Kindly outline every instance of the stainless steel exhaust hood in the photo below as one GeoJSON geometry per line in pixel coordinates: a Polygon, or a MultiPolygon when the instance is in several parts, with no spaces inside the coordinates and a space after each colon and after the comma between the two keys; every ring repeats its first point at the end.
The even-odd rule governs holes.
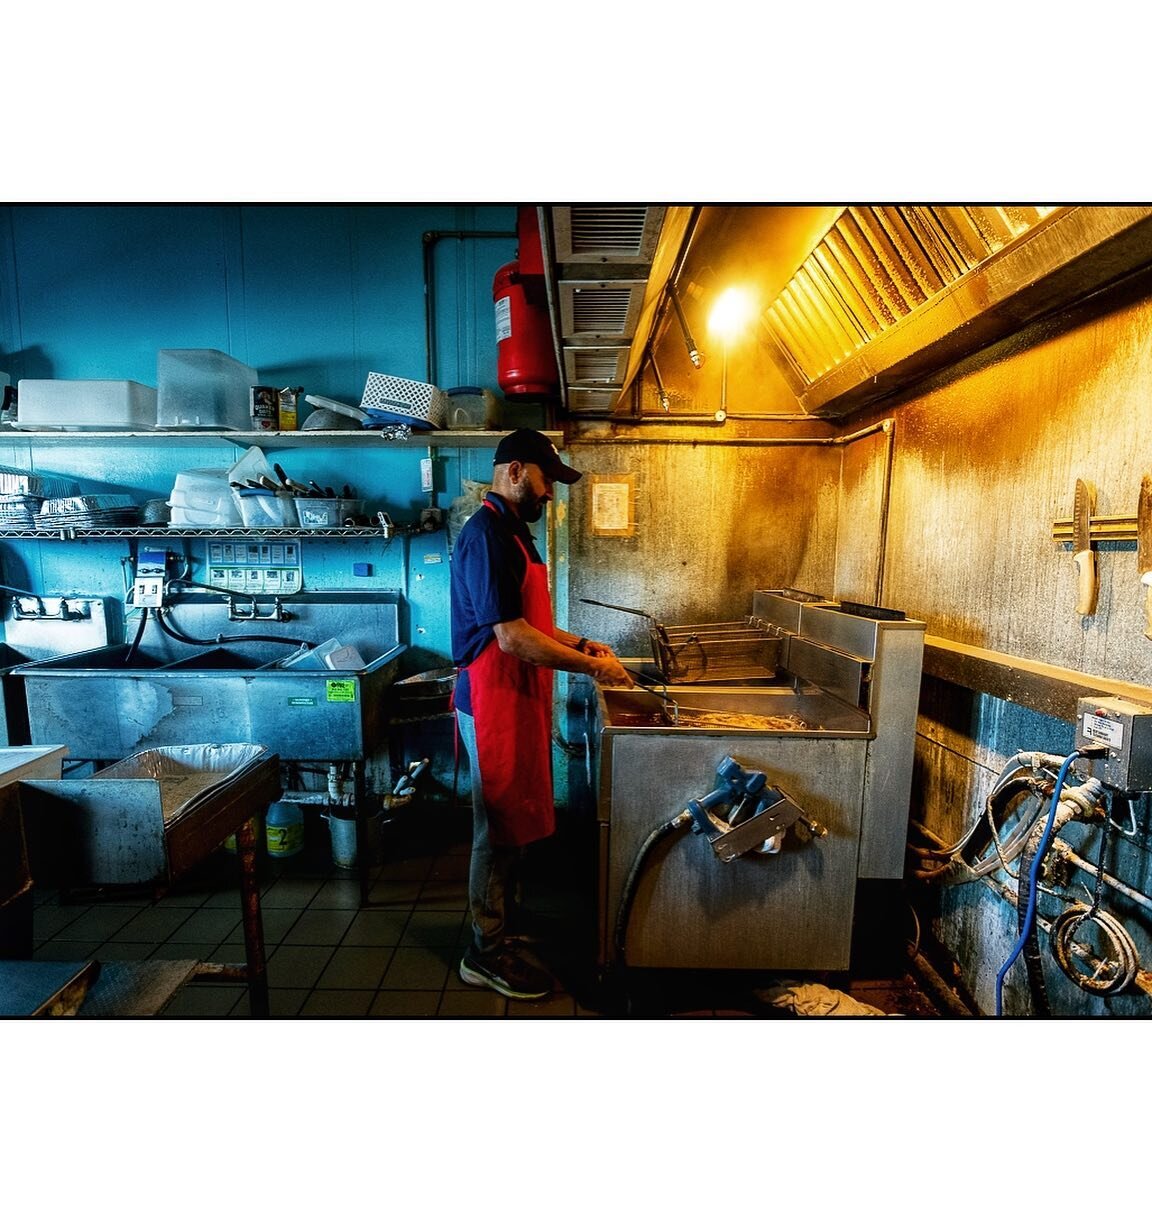
{"type": "Polygon", "coordinates": [[[541,208],[542,231],[547,235],[553,326],[562,377],[562,409],[571,417],[589,416],[625,421],[667,417],[669,400],[693,401],[700,363],[683,360],[683,339],[705,333],[707,312],[721,286],[722,270],[735,266],[756,283],[759,299],[756,346],[790,402],[750,403],[746,409],[779,416],[790,411],[830,418],[846,416],[1152,262],[1152,207],[915,204],[909,205],[679,207],[594,205],[541,208]]]}

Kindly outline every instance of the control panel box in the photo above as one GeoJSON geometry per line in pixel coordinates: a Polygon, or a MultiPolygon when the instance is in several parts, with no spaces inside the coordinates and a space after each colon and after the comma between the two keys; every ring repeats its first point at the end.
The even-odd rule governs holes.
{"type": "Polygon", "coordinates": [[[1107,747],[1107,755],[1093,765],[1093,775],[1111,787],[1129,792],[1152,791],[1152,706],[1113,696],[1080,698],[1077,704],[1076,749],[1089,745],[1107,747]]]}

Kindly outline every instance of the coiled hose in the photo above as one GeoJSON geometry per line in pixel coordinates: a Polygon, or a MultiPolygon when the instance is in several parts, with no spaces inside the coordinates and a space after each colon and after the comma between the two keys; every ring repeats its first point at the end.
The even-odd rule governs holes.
{"type": "Polygon", "coordinates": [[[1132,984],[1139,968],[1139,954],[1131,936],[1117,918],[1101,909],[1111,820],[1110,815],[1103,823],[1092,904],[1074,903],[1053,921],[1050,932],[1050,943],[1053,956],[1065,975],[1084,991],[1097,995],[1105,995],[1124,990],[1132,984]],[[1075,935],[1086,924],[1094,924],[1102,936],[1108,940],[1111,951],[1104,960],[1096,962],[1092,974],[1086,974],[1074,961],[1075,935]],[[1114,960],[1117,967],[1109,974],[1104,970],[1114,960]]]}
{"type": "Polygon", "coordinates": [[[1007,760],[986,799],[983,808],[953,844],[934,848],[912,848],[919,857],[943,860],[941,865],[926,865],[914,870],[912,875],[919,880],[946,885],[976,881],[1002,867],[1011,876],[1008,866],[1020,853],[1042,808],[1041,802],[1030,816],[1022,815],[1004,842],[999,839],[998,824],[1006,825],[1010,808],[1017,797],[1036,792],[1040,777],[1047,774],[1053,777],[1063,761],[1061,757],[1039,752],[1018,752],[1007,760]],[[987,830],[987,837],[976,835],[983,827],[987,830]],[[984,852],[989,843],[993,852],[984,852]]]}

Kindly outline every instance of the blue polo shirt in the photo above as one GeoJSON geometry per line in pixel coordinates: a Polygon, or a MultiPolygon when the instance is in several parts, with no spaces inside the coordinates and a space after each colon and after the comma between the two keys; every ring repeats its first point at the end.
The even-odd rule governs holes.
{"type": "MultiPolygon", "coordinates": [[[[493,638],[493,625],[522,618],[524,613],[521,589],[526,573],[526,560],[516,541],[520,540],[533,563],[543,562],[526,525],[500,495],[490,492],[485,499],[496,511],[482,507],[469,518],[458,535],[451,558],[451,629],[453,660],[458,667],[466,666],[476,659],[493,638]]],[[[467,673],[461,669],[455,687],[455,706],[465,714],[473,714],[467,673]]]]}

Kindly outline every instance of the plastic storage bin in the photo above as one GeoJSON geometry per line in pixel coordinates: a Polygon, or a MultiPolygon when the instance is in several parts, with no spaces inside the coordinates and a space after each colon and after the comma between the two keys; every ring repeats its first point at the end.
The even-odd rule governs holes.
{"type": "Polygon", "coordinates": [[[158,352],[156,425],[160,428],[213,429],[247,431],[251,429],[250,404],[250,388],[260,382],[257,370],[220,351],[212,349],[163,349],[158,352]]]}
{"type": "Polygon", "coordinates": [[[456,387],[447,391],[446,427],[450,430],[498,430],[501,422],[501,401],[489,390],[478,387],[456,387]]]}
{"type": "Polygon", "coordinates": [[[365,502],[361,500],[299,497],[295,502],[300,527],[306,529],[317,529],[342,527],[346,517],[363,515],[365,502]]]}
{"type": "Polygon", "coordinates": [[[297,515],[293,498],[279,495],[269,490],[249,489],[238,489],[236,494],[243,526],[271,528],[297,526],[297,515]]]}
{"type": "Polygon", "coordinates": [[[18,419],[15,426],[22,429],[109,430],[155,429],[157,421],[157,389],[133,381],[109,380],[20,379],[17,387],[18,419]]]}
{"type": "Polygon", "coordinates": [[[178,472],[168,504],[171,510],[169,525],[212,526],[238,526],[242,524],[242,517],[229,484],[229,471],[222,469],[201,468],[178,472]]]}

